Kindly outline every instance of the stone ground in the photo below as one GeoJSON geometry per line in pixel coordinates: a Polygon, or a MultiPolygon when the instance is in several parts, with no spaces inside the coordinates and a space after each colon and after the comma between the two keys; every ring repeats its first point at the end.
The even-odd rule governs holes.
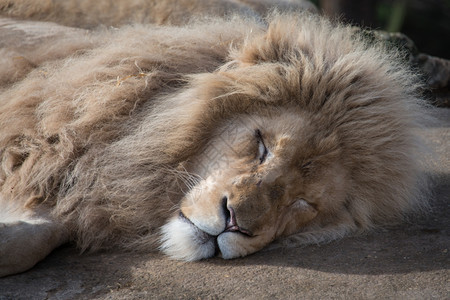
{"type": "Polygon", "coordinates": [[[276,249],[266,250],[244,258],[227,261],[218,258],[192,263],[173,261],[160,254],[111,253],[81,254],[70,245],[58,249],[29,272],[0,279],[0,299],[222,299],[437,299],[450,299],[450,262],[449,258],[450,242],[450,109],[438,109],[439,122],[425,130],[424,134],[437,153],[437,161],[428,170],[436,175],[435,200],[432,213],[415,219],[403,224],[364,236],[348,238],[325,245],[291,249],[276,249]]]}

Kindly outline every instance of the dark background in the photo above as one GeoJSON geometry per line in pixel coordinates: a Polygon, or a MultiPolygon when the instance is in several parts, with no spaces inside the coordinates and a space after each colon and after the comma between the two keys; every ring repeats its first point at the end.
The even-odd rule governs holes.
{"type": "Polygon", "coordinates": [[[370,28],[384,30],[391,32],[401,32],[407,35],[414,41],[420,52],[448,59],[450,59],[450,0],[311,0],[327,15],[339,18],[345,22],[370,28]]]}

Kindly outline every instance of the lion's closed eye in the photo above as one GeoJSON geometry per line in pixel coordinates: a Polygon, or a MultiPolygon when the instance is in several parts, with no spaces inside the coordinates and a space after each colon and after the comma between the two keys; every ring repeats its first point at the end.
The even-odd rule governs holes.
{"type": "Polygon", "coordinates": [[[264,163],[268,156],[269,152],[264,142],[261,131],[258,129],[255,130],[255,135],[257,139],[258,143],[258,156],[260,164],[264,163]]]}
{"type": "Polygon", "coordinates": [[[307,161],[302,164],[301,167],[302,170],[308,170],[312,168],[312,161],[310,160],[311,161],[307,161]]]}

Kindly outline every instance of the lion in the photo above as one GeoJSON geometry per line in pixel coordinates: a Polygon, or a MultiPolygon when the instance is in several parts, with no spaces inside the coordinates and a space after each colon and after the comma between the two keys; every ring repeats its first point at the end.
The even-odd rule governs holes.
{"type": "MultiPolygon", "coordinates": [[[[0,93],[0,276],[26,271],[63,243],[73,242],[83,251],[118,249],[137,251],[161,251],[174,259],[193,261],[218,256],[228,259],[249,255],[280,239],[287,247],[328,242],[348,235],[362,233],[399,219],[407,213],[427,207],[427,180],[421,171],[423,143],[417,133],[427,116],[419,76],[403,64],[401,53],[377,43],[369,43],[350,27],[307,13],[272,13],[265,22],[249,17],[216,18],[179,27],[146,25],[140,24],[88,32],[81,30],[72,31],[69,39],[56,35],[50,42],[61,51],[56,58],[43,61],[14,83],[6,83],[0,93]]],[[[46,53],[31,53],[38,57],[46,53]]]]}

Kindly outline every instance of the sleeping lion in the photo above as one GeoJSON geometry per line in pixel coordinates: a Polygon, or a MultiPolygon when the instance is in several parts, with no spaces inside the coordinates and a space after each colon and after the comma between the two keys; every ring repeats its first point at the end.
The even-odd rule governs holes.
{"type": "MultiPolygon", "coordinates": [[[[308,14],[273,14],[263,22],[247,17],[202,21],[183,27],[136,25],[88,32],[82,29],[72,29],[64,36],[64,27],[53,24],[56,34],[43,45],[20,49],[25,53],[15,59],[31,62],[28,71],[13,82],[3,81],[0,92],[0,275],[4,276],[29,269],[61,244],[74,241],[83,252],[114,248],[142,251],[160,250],[175,259],[194,261],[217,255],[227,259],[249,255],[280,239],[290,246],[331,241],[349,234],[360,233],[395,220],[407,213],[426,206],[426,180],[421,173],[422,143],[416,134],[425,116],[423,101],[417,92],[420,86],[417,76],[402,64],[401,54],[377,44],[369,44],[351,28],[308,14]]],[[[10,68],[10,76],[18,69],[10,68]]]]}

